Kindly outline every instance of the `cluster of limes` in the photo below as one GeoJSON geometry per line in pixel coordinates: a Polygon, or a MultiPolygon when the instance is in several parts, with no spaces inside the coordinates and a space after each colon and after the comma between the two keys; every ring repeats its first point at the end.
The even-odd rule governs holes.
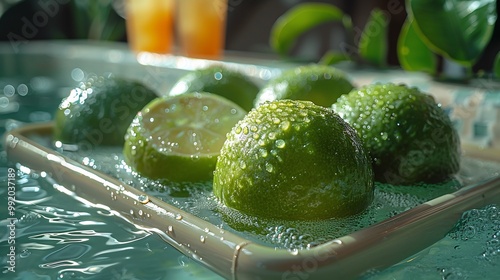
{"type": "Polygon", "coordinates": [[[388,84],[374,84],[356,89],[343,72],[332,67],[316,65],[307,65],[286,70],[262,87],[244,74],[224,66],[213,66],[191,72],[179,80],[168,94],[160,96],[138,83],[111,77],[98,79],[74,90],[62,103],[56,115],[55,138],[64,142],[80,142],[91,136],[100,140],[102,144],[122,144],[124,138],[124,160],[139,174],[155,179],[165,179],[173,181],[212,181],[214,194],[223,204],[247,214],[269,218],[304,220],[332,218],[356,214],[367,208],[373,198],[375,180],[398,184],[409,184],[442,180],[458,171],[460,151],[459,138],[448,117],[431,96],[404,85],[388,84]]]}

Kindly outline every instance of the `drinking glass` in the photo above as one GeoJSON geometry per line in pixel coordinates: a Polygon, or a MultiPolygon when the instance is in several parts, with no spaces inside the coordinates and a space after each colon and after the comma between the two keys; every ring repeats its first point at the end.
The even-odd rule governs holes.
{"type": "Polygon", "coordinates": [[[130,48],[135,52],[172,53],[173,43],[173,26],[174,0],[126,0],[126,20],[127,36],[130,48]]]}
{"type": "Polygon", "coordinates": [[[225,41],[225,31],[227,7],[227,0],[177,0],[177,6],[176,10],[175,21],[180,54],[185,56],[198,58],[219,59],[223,53],[225,41]]]}

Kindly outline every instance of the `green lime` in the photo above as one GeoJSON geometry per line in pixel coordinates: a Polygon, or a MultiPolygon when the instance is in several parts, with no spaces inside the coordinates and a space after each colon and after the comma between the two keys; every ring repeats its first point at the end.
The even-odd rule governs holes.
{"type": "Polygon", "coordinates": [[[436,182],[447,178],[459,170],[460,156],[460,141],[458,135],[445,111],[435,101],[433,97],[414,88],[389,83],[368,85],[343,96],[333,105],[333,109],[358,132],[363,141],[365,149],[371,154],[376,180],[393,184],[412,184],[420,182],[436,182]]]}
{"type": "Polygon", "coordinates": [[[286,70],[280,75],[269,81],[260,91],[257,96],[255,103],[256,106],[266,101],[271,101],[284,99],[303,100],[311,101],[317,105],[329,107],[342,95],[351,91],[353,86],[345,74],[340,70],[330,66],[315,64],[311,64],[286,70]]]}
{"type": "Polygon", "coordinates": [[[373,175],[369,158],[365,153],[355,131],[335,113],[331,109],[316,105],[310,101],[280,100],[265,103],[249,112],[231,131],[223,146],[214,172],[213,187],[214,193],[225,205],[250,215],[288,220],[314,220],[351,215],[364,210],[373,199],[373,175]]]}
{"type": "Polygon", "coordinates": [[[204,181],[212,179],[216,161],[227,134],[236,123],[244,117],[247,112],[234,103],[222,97],[207,93],[190,93],[173,97],[161,97],[154,100],[143,108],[137,115],[132,122],[125,137],[125,145],[123,151],[125,162],[136,171],[144,176],[154,179],[165,179],[181,182],[204,181]]]}
{"type": "Polygon", "coordinates": [[[216,94],[224,97],[234,102],[244,109],[248,111],[253,108],[253,103],[260,88],[255,82],[241,72],[222,66],[210,66],[205,68],[195,70],[187,74],[179,79],[169,92],[169,96],[175,96],[186,93],[193,92],[206,92],[216,94]]]}
{"type": "Polygon", "coordinates": [[[54,139],[66,143],[83,144],[92,146],[103,145],[121,145],[124,141],[124,136],[128,127],[138,111],[157,96],[155,92],[139,82],[117,77],[106,77],[92,76],[79,86],[71,90],[70,95],[63,99],[55,115],[54,139]]]}

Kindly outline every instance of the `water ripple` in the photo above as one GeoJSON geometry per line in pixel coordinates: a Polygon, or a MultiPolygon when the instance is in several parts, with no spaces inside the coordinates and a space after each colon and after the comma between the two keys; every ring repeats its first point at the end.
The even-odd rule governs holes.
{"type": "Polygon", "coordinates": [[[67,260],[60,260],[62,261],[58,261],[50,263],[40,264],[39,267],[42,268],[49,269],[61,267],[72,266],[78,266],[82,263],[75,262],[77,261],[67,260]]]}
{"type": "Polygon", "coordinates": [[[69,259],[73,260],[78,259],[88,252],[91,248],[91,246],[87,244],[72,244],[63,247],[49,254],[44,257],[44,260],[49,262],[62,261],[68,259],[69,259]]]}

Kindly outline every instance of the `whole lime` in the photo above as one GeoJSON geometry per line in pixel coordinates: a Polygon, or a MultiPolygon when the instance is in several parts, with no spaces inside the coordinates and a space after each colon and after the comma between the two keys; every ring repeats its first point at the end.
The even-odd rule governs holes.
{"type": "Polygon", "coordinates": [[[352,91],[348,94],[341,97],[333,107],[336,112],[357,131],[363,141],[365,149],[371,154],[376,180],[396,184],[412,184],[420,182],[438,182],[459,171],[460,161],[460,139],[448,116],[432,96],[424,93],[416,88],[389,83],[387,84],[374,84],[352,91]]]}
{"type": "Polygon", "coordinates": [[[71,90],[70,95],[63,99],[55,115],[54,135],[54,139],[64,143],[83,144],[92,146],[101,145],[120,145],[124,143],[124,136],[128,127],[135,116],[144,106],[152,100],[157,97],[156,93],[151,89],[139,82],[119,77],[112,76],[108,77],[96,76],[91,76],[77,87],[71,90]]]}
{"type": "Polygon", "coordinates": [[[224,97],[234,102],[244,109],[248,111],[253,108],[253,104],[256,96],[260,88],[255,81],[251,79],[243,73],[225,66],[219,65],[221,66],[211,66],[195,70],[180,78],[173,86],[168,95],[173,96],[193,92],[206,92],[216,94],[224,97]]]}
{"type": "Polygon", "coordinates": [[[317,105],[329,107],[342,95],[351,91],[353,86],[344,72],[336,68],[330,66],[315,64],[310,64],[289,69],[285,71],[280,75],[269,81],[260,91],[255,101],[256,106],[264,102],[284,99],[303,100],[311,101],[317,105]]]}
{"type": "Polygon", "coordinates": [[[352,215],[363,211],[373,199],[373,175],[370,162],[355,131],[335,113],[331,110],[308,101],[279,100],[265,103],[251,111],[231,130],[221,150],[214,174],[213,185],[214,194],[227,206],[247,214],[256,216],[289,220],[313,220],[352,215]]]}

